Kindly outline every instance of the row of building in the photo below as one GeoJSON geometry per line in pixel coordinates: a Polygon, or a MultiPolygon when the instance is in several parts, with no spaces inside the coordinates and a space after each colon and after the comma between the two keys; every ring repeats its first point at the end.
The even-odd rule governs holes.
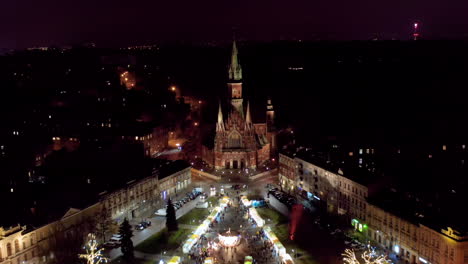
{"type": "MultiPolygon", "coordinates": [[[[132,219],[141,215],[145,209],[151,209],[156,201],[163,201],[183,190],[191,184],[191,167],[187,162],[179,160],[175,161],[156,160],[152,175],[144,178],[130,181],[114,189],[100,192],[96,195],[97,199],[92,203],[80,208],[70,208],[59,219],[46,223],[41,226],[24,225],[20,224],[10,227],[0,227],[0,264],[21,264],[60,263],[61,255],[67,254],[64,249],[72,251],[73,245],[67,244],[73,241],[81,241],[90,232],[95,232],[99,222],[106,219],[101,219],[102,215],[108,216],[118,223],[125,218],[132,219]]],[[[78,245],[80,249],[82,245],[78,245]]]]}
{"type": "Polygon", "coordinates": [[[345,170],[338,166],[334,166],[328,161],[323,161],[312,156],[298,153],[279,153],[279,180],[281,188],[285,191],[298,194],[320,206],[330,214],[341,215],[358,232],[362,233],[365,237],[398,256],[404,263],[435,264],[459,264],[468,263],[468,233],[465,226],[454,224],[458,221],[450,221],[450,219],[456,218],[457,212],[450,216],[437,214],[431,214],[421,206],[411,203],[410,194],[394,189],[387,184],[378,181],[368,169],[345,170]]]}

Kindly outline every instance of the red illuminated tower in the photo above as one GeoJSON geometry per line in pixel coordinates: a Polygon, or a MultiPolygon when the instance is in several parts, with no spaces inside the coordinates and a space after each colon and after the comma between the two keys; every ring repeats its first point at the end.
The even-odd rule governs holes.
{"type": "Polygon", "coordinates": [[[420,37],[419,28],[419,24],[418,22],[414,22],[413,27],[413,40],[418,40],[420,37]]]}

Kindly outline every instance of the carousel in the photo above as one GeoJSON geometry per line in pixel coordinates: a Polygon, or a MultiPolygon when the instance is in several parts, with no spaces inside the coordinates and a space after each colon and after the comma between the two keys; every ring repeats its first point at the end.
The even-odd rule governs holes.
{"type": "Polygon", "coordinates": [[[221,234],[218,234],[219,243],[224,246],[227,247],[234,247],[238,245],[239,245],[241,238],[241,234],[235,231],[231,231],[229,228],[229,230],[221,234]]]}

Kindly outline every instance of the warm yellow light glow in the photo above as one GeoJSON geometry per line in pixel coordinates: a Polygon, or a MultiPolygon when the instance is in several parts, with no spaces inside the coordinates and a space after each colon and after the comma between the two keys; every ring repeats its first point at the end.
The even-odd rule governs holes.
{"type": "Polygon", "coordinates": [[[232,247],[237,246],[240,240],[240,235],[238,236],[234,235],[230,235],[231,233],[230,229],[226,232],[226,236],[219,234],[218,237],[221,244],[227,247],[232,247]]]}
{"type": "Polygon", "coordinates": [[[219,239],[222,245],[223,245],[227,247],[231,247],[236,246],[239,240],[239,237],[235,236],[225,236],[219,235],[219,239]]]}
{"type": "MultiPolygon", "coordinates": [[[[365,264],[387,264],[391,262],[384,256],[382,255],[377,256],[366,250],[362,253],[361,258],[363,259],[364,263],[365,264]]],[[[348,249],[347,248],[343,254],[342,253],[344,263],[349,264],[361,264],[357,259],[354,250],[348,249]]]]}
{"type": "Polygon", "coordinates": [[[182,259],[178,256],[173,256],[168,263],[169,264],[179,264],[181,260],[182,259]]]}
{"type": "Polygon", "coordinates": [[[98,248],[98,244],[96,240],[96,238],[94,234],[90,233],[89,235],[88,233],[88,241],[85,248],[86,248],[86,254],[79,254],[79,258],[86,259],[86,263],[89,264],[93,264],[106,263],[110,260],[102,255],[102,248],[100,249],[98,248]]]}
{"type": "Polygon", "coordinates": [[[174,87],[173,85],[171,88],[172,91],[175,91],[176,89],[175,85],[174,87]]]}

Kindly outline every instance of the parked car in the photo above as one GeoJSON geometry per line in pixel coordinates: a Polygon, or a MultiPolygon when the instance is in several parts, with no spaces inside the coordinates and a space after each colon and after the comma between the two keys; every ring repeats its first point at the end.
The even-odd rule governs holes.
{"type": "Polygon", "coordinates": [[[140,231],[145,229],[146,227],[146,226],[140,223],[141,224],[137,224],[135,227],[135,230],[139,230],[140,231]]]}
{"type": "Polygon", "coordinates": [[[109,241],[103,244],[103,248],[108,249],[113,249],[119,246],[114,242],[110,241],[109,241]]]}
{"type": "Polygon", "coordinates": [[[161,216],[166,216],[167,214],[167,210],[166,208],[162,208],[155,212],[156,215],[161,216]]]}
{"type": "Polygon", "coordinates": [[[109,241],[109,242],[113,243],[118,246],[122,245],[121,244],[122,236],[120,235],[113,235],[109,241]]]}
{"type": "Polygon", "coordinates": [[[151,221],[143,221],[141,222],[135,226],[135,229],[138,230],[142,230],[150,226],[151,225],[151,221]]]}
{"type": "Polygon", "coordinates": [[[112,238],[117,238],[115,239],[121,240],[122,239],[122,235],[120,234],[114,234],[113,233],[112,238]]]}

